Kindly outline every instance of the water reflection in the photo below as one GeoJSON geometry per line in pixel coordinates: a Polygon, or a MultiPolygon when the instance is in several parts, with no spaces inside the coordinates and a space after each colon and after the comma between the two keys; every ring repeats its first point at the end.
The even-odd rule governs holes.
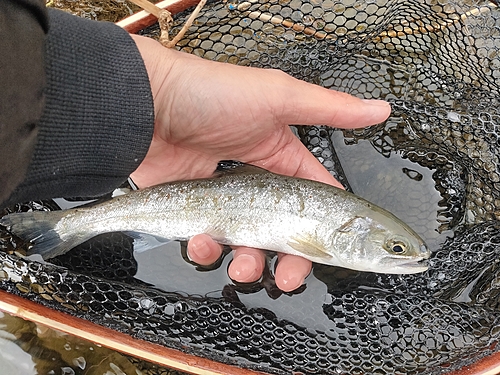
{"type": "MultiPolygon", "coordinates": [[[[33,375],[37,374],[52,375],[122,375],[143,374],[142,367],[149,367],[140,361],[82,339],[68,335],[5,313],[0,312],[0,369],[1,374],[18,375],[33,375]]],[[[183,375],[179,372],[157,368],[155,373],[167,375],[183,375]]]]}
{"type": "Polygon", "coordinates": [[[276,259],[273,255],[268,256],[269,266],[260,281],[246,285],[236,284],[228,277],[227,269],[232,259],[231,254],[226,255],[220,265],[206,272],[198,272],[196,266],[184,261],[181,252],[181,243],[172,242],[146,252],[133,254],[138,264],[138,270],[135,277],[162,290],[189,295],[198,295],[204,297],[222,297],[240,302],[249,309],[256,308],[264,308],[273,312],[278,319],[293,321],[300,325],[321,331],[327,330],[331,323],[323,313],[323,305],[328,302],[328,297],[326,284],[318,279],[312,272],[305,281],[305,286],[294,293],[283,293],[274,285],[273,271],[276,259]]]}
{"type": "Polygon", "coordinates": [[[332,141],[346,177],[354,193],[388,210],[402,220],[418,233],[425,241],[431,250],[436,250],[450,234],[449,226],[443,225],[454,219],[450,217],[443,217],[443,209],[449,205],[448,201],[451,197],[443,195],[437,187],[442,181],[436,181],[436,171],[440,169],[438,163],[429,166],[408,158],[408,151],[401,152],[395,146],[385,155],[373,145],[373,139],[360,139],[354,143],[348,144],[341,131],[333,132],[332,141]]]}

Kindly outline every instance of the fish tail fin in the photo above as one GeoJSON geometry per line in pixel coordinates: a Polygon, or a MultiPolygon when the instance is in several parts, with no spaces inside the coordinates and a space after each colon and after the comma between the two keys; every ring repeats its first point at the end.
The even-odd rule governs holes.
{"type": "Polygon", "coordinates": [[[53,211],[51,212],[36,212],[16,213],[10,214],[0,219],[0,225],[5,226],[10,232],[24,240],[31,242],[33,246],[28,250],[27,255],[40,254],[45,260],[65,253],[77,245],[83,242],[87,239],[78,234],[65,236],[64,241],[55,229],[56,224],[67,214],[63,211],[53,211]]]}

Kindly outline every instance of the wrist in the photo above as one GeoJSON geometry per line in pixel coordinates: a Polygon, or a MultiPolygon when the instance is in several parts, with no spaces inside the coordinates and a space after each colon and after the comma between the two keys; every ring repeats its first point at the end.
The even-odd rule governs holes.
{"type": "Polygon", "coordinates": [[[147,37],[131,34],[131,36],[135,43],[143,59],[149,79],[154,102],[155,114],[156,121],[162,111],[163,104],[167,102],[169,87],[168,81],[175,59],[175,51],[166,48],[156,41],[147,37]]]}

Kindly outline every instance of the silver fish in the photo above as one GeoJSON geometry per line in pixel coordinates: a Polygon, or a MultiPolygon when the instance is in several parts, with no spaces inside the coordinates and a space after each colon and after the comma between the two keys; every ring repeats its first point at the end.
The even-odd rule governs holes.
{"type": "Polygon", "coordinates": [[[61,211],[10,214],[0,219],[0,223],[13,233],[33,244],[30,253],[39,253],[46,259],[65,253],[77,245],[101,233],[119,231],[143,233],[172,240],[185,240],[204,232],[221,244],[247,246],[302,256],[315,262],[364,271],[387,273],[415,273],[425,271],[430,253],[423,241],[415,232],[392,214],[346,191],[323,183],[275,174],[254,166],[233,162],[221,162],[213,178],[167,183],[127,194],[89,208],[78,208],[61,211]]]}

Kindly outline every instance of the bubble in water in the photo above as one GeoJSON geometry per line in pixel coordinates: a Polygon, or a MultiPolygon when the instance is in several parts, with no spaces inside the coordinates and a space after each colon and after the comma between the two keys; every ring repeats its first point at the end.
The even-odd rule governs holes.
{"type": "Polygon", "coordinates": [[[144,298],[140,300],[140,303],[143,308],[147,309],[151,308],[154,304],[154,302],[150,299],[144,298]]]}
{"type": "Polygon", "coordinates": [[[163,309],[164,314],[169,315],[173,315],[175,313],[175,309],[174,305],[170,304],[166,306],[165,305],[164,311],[163,309]]]}
{"type": "Polygon", "coordinates": [[[113,363],[110,363],[110,366],[111,368],[114,372],[111,374],[109,375],[127,375],[122,371],[120,367],[113,363]]]}
{"type": "Polygon", "coordinates": [[[62,371],[61,374],[64,375],[75,375],[75,373],[73,369],[69,367],[62,367],[61,370],[62,371]]]}
{"type": "Polygon", "coordinates": [[[84,357],[80,356],[81,357],[75,358],[73,360],[73,364],[83,370],[86,366],[86,361],[84,357]]]}
{"type": "Polygon", "coordinates": [[[447,119],[453,122],[460,122],[460,114],[456,113],[457,112],[453,112],[449,111],[447,115],[447,119]]]}

